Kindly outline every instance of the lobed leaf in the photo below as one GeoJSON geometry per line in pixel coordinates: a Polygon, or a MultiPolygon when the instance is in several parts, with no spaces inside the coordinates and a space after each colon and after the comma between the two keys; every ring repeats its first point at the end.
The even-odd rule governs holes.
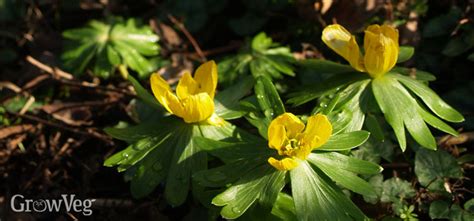
{"type": "Polygon", "coordinates": [[[369,138],[370,134],[369,132],[365,131],[355,131],[351,132],[345,133],[340,134],[332,135],[327,142],[322,146],[316,149],[316,150],[320,151],[336,151],[349,150],[356,147],[361,145],[362,144],[369,138]]]}
{"type": "Polygon", "coordinates": [[[331,181],[323,174],[318,169],[314,170],[306,161],[302,161],[298,167],[290,171],[292,191],[296,212],[298,220],[363,220],[367,218],[347,196],[331,181]]]}

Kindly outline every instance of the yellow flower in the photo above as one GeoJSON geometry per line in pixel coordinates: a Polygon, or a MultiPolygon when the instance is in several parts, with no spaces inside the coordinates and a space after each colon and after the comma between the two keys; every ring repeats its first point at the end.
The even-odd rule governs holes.
{"type": "Polygon", "coordinates": [[[283,157],[282,161],[271,157],[267,160],[272,166],[279,170],[290,170],[298,166],[300,160],[305,160],[311,152],[312,150],[321,146],[327,142],[332,133],[332,126],[331,124],[325,115],[319,114],[309,117],[306,126],[304,124],[298,117],[290,113],[284,113],[273,120],[270,124],[268,132],[269,147],[277,150],[279,155],[283,157]]]}
{"type": "Polygon", "coordinates": [[[373,78],[379,77],[391,70],[395,65],[398,58],[399,49],[398,38],[398,30],[388,25],[371,25],[365,30],[364,43],[365,56],[362,56],[354,36],[349,33],[345,28],[337,24],[327,26],[323,31],[322,37],[323,42],[338,54],[345,58],[350,64],[354,68],[359,71],[366,72],[373,78]]]}
{"type": "Polygon", "coordinates": [[[197,68],[194,79],[189,72],[185,72],[183,76],[180,80],[176,88],[176,96],[173,92],[165,80],[158,74],[152,74],[150,78],[151,86],[154,95],[167,111],[181,118],[183,118],[186,123],[193,123],[206,121],[211,124],[219,124],[222,120],[214,114],[214,100],[213,102],[217,84],[217,68],[214,61],[210,61],[203,64],[197,68]]]}

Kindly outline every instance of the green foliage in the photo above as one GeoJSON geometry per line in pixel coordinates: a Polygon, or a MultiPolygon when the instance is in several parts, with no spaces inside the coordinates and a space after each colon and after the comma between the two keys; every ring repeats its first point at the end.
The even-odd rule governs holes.
{"type": "MultiPolygon", "coordinates": [[[[285,178],[290,179],[297,220],[327,220],[332,218],[338,220],[353,218],[358,220],[366,218],[364,214],[358,209],[336,184],[336,183],[357,193],[371,196],[375,195],[371,185],[356,174],[377,174],[383,169],[375,164],[347,156],[333,151],[338,150],[349,150],[363,143],[369,136],[368,132],[360,131],[358,132],[336,134],[327,144],[317,149],[317,151],[309,155],[308,161],[300,161],[299,166],[291,171],[279,171],[268,164],[267,159],[271,156],[276,157],[276,151],[269,149],[266,140],[256,137],[249,137],[236,143],[223,142],[200,138],[196,140],[197,145],[222,160],[225,164],[219,167],[199,172],[193,176],[199,184],[209,187],[222,187],[226,186],[226,190],[215,197],[212,201],[213,205],[222,206],[221,214],[224,218],[233,219],[241,216],[248,210],[252,215],[252,206],[258,207],[261,214],[270,213],[279,194],[285,186],[285,178]]],[[[284,112],[278,94],[272,89],[273,85],[270,81],[261,77],[257,79],[256,92],[261,88],[267,91],[258,103],[257,107],[261,113],[268,110],[272,113],[284,112]]],[[[271,120],[275,114],[262,115],[271,120]]]]}
{"type": "MultiPolygon", "coordinates": [[[[450,134],[457,135],[456,131],[437,117],[452,122],[464,122],[464,117],[445,102],[423,82],[432,79],[429,74],[421,72],[420,79],[415,79],[405,76],[409,74],[405,69],[395,68],[391,72],[375,79],[369,79],[367,74],[357,72],[349,66],[327,61],[316,60],[314,61],[306,61],[300,65],[306,68],[310,67],[317,73],[325,76],[325,80],[313,85],[306,86],[291,94],[288,103],[298,106],[319,98],[322,103],[329,95],[338,94],[332,98],[334,112],[352,111],[352,124],[347,127],[345,131],[360,130],[364,123],[379,139],[383,139],[378,122],[373,119],[364,120],[369,113],[383,113],[386,120],[393,129],[402,150],[406,149],[406,140],[405,129],[407,129],[410,135],[422,146],[429,149],[436,149],[436,142],[427,124],[435,128],[450,134]],[[421,102],[425,104],[435,115],[429,113],[421,102]]],[[[399,55],[399,63],[408,60],[413,54],[413,48],[402,48],[399,55]]]]}
{"type": "Polygon", "coordinates": [[[86,27],[63,31],[63,36],[66,41],[65,49],[61,57],[63,61],[64,68],[77,75],[83,74],[86,69],[90,68],[93,73],[98,76],[104,78],[109,78],[118,65],[122,64],[127,66],[138,73],[140,77],[145,77],[160,65],[160,60],[157,56],[160,48],[157,43],[159,39],[148,26],[142,26],[134,19],[129,19],[125,21],[119,18],[114,18],[106,23],[93,20],[86,27]]]}
{"type": "Polygon", "coordinates": [[[474,213],[473,206],[474,200],[470,198],[464,205],[464,210],[460,205],[456,204],[452,204],[452,206],[450,202],[440,200],[432,202],[429,208],[429,214],[432,219],[447,219],[455,221],[466,221],[474,219],[474,213]]]}
{"type": "MultiPolygon", "coordinates": [[[[104,163],[105,166],[113,167],[116,166],[119,172],[126,172],[131,178],[131,192],[134,197],[141,198],[151,193],[161,182],[165,182],[165,197],[170,204],[176,206],[181,205],[186,200],[191,184],[191,179],[192,174],[207,168],[207,156],[195,143],[194,139],[198,137],[204,137],[219,140],[234,137],[239,137],[234,126],[226,122],[220,126],[216,126],[196,124],[187,124],[180,119],[173,116],[167,116],[159,118],[155,121],[149,119],[145,122],[135,126],[123,128],[107,128],[106,132],[115,138],[129,142],[130,146],[108,158],[104,163]]],[[[154,100],[152,95],[148,92],[132,77],[129,77],[139,96],[152,107],[159,108],[154,100]]],[[[198,188],[194,184],[193,189],[198,188]]],[[[234,97],[234,99],[239,99],[239,97],[234,97]]]]}
{"type": "MultiPolygon", "coordinates": [[[[474,220],[471,177],[474,157],[469,139],[474,126],[472,64],[474,60],[474,26],[471,18],[472,8],[464,1],[441,2],[424,0],[392,1],[393,7],[386,11],[378,0],[372,6],[346,1],[244,0],[235,1],[223,0],[106,1],[40,1],[0,0],[0,64],[2,68],[0,84],[0,128],[2,164],[6,160],[34,156],[49,157],[43,143],[75,142],[77,132],[83,142],[102,137],[88,130],[111,125],[103,130],[126,146],[105,160],[104,166],[115,168],[129,184],[131,195],[151,208],[153,218],[171,215],[168,219],[197,220],[289,221],[304,220],[394,220],[414,221],[420,219],[474,220]],[[208,59],[224,56],[218,66],[218,84],[213,103],[214,113],[210,119],[222,120],[221,124],[215,125],[206,120],[196,123],[187,123],[164,108],[163,103],[189,107],[176,88],[180,104],[158,100],[145,85],[151,72],[168,63],[160,56],[160,42],[165,50],[161,54],[173,60],[166,82],[173,82],[182,74],[174,71],[187,69],[196,57],[190,44],[195,39],[208,59]],[[343,63],[325,60],[336,54],[326,54],[319,35],[325,23],[333,18],[350,30],[361,30],[362,26],[375,23],[399,27],[400,43],[409,42],[417,47],[400,46],[396,66],[384,75],[374,78],[343,63]],[[268,146],[269,126],[274,118],[286,112],[293,113],[304,122],[317,113],[326,115],[332,126],[332,134],[326,143],[314,150],[305,158],[286,156],[268,146]],[[45,61],[45,51],[53,53],[63,45],[62,68],[75,75],[73,79],[50,79],[36,70],[31,72],[22,58],[29,55],[45,61]],[[58,116],[77,113],[67,110],[97,93],[101,95],[80,107],[93,125],[85,127],[72,126],[58,116]],[[63,42],[44,42],[64,27],[77,27],[77,13],[87,13],[86,17],[107,16],[62,33],[63,42]],[[294,169],[279,171],[268,162],[270,157],[279,159],[290,157],[299,164],[294,169]],[[142,24],[139,18],[121,19],[117,13],[153,20],[166,41],[159,42],[159,38],[146,23],[142,24]],[[96,87],[85,85],[75,78],[85,74],[105,79],[96,87]],[[46,104],[59,105],[64,97],[72,105],[53,113],[47,111],[46,104]],[[162,23],[177,29],[177,23],[169,19],[170,15],[176,17],[193,36],[181,30],[175,33],[162,23]],[[234,42],[245,42],[237,53],[232,53],[234,42]],[[105,115],[101,108],[112,110],[113,116],[105,115]],[[366,16],[346,16],[350,14],[358,15],[358,11],[368,12],[366,16]],[[44,94],[38,91],[44,84],[49,88],[44,94]],[[116,72],[121,74],[121,79],[113,78],[116,72]],[[106,99],[104,105],[95,99],[106,99]],[[177,33],[182,39],[173,39],[177,33]]],[[[59,165],[70,165],[76,159],[69,150],[59,165]]],[[[283,142],[282,149],[299,148],[289,136],[283,142]]],[[[194,91],[196,84],[191,83],[179,89],[194,91]]],[[[21,173],[28,172],[28,164],[21,164],[21,173]]],[[[360,53],[365,54],[368,48],[360,47],[360,53]]],[[[7,165],[5,174],[14,174],[7,165]]],[[[203,83],[198,81],[197,88],[202,89],[203,83]]],[[[356,41],[365,41],[357,35],[356,41]]]]}
{"type": "Polygon", "coordinates": [[[406,61],[410,59],[414,54],[414,48],[412,47],[405,46],[401,46],[400,49],[398,58],[397,63],[401,63],[406,61]]]}
{"type": "Polygon", "coordinates": [[[461,178],[462,174],[461,169],[456,160],[453,156],[446,152],[442,150],[436,151],[420,150],[416,152],[415,165],[415,173],[417,177],[420,184],[426,187],[431,190],[440,191],[447,191],[444,186],[445,179],[450,178],[461,178]]]}
{"type": "Polygon", "coordinates": [[[283,47],[276,43],[264,33],[260,33],[253,38],[250,44],[243,49],[239,54],[225,58],[218,64],[219,74],[219,82],[225,85],[231,85],[238,81],[242,76],[251,75],[255,77],[262,76],[266,76],[273,79],[281,79],[285,75],[294,76],[295,74],[293,70],[293,64],[295,60],[288,47],[283,47]]]}
{"type": "Polygon", "coordinates": [[[415,208],[413,205],[408,206],[404,205],[402,209],[399,209],[400,218],[405,221],[418,221],[417,214],[413,213],[415,208]]]}

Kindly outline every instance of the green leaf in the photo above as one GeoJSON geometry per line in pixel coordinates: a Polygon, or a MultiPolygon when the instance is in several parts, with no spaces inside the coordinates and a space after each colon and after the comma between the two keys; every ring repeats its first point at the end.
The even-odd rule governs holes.
{"type": "Polygon", "coordinates": [[[140,54],[147,56],[151,56],[158,55],[160,47],[156,42],[158,42],[159,38],[149,27],[145,26],[137,27],[136,20],[132,19],[128,19],[125,23],[116,23],[113,27],[111,34],[112,41],[117,42],[121,42],[125,43],[131,47],[135,48],[140,54]]]}
{"type": "Polygon", "coordinates": [[[270,120],[286,112],[283,104],[281,100],[275,87],[269,78],[264,76],[261,76],[257,78],[255,86],[255,93],[259,104],[261,109],[267,118],[270,120]]]}
{"type": "Polygon", "coordinates": [[[406,61],[410,59],[413,56],[414,52],[414,48],[410,46],[401,46],[399,52],[397,63],[401,63],[406,61]]]}
{"type": "Polygon", "coordinates": [[[126,170],[137,163],[141,160],[151,151],[161,145],[170,137],[170,132],[165,131],[152,137],[147,137],[139,140],[135,142],[125,149],[117,153],[110,157],[104,162],[104,166],[112,167],[113,166],[118,166],[118,171],[121,172],[126,170]]]}
{"type": "Polygon", "coordinates": [[[381,196],[381,202],[391,202],[396,203],[404,201],[404,200],[415,196],[416,193],[414,189],[409,182],[401,179],[397,177],[393,177],[384,181],[383,186],[383,190],[381,196]]]}
{"type": "MultiPolygon", "coordinates": [[[[218,127],[207,125],[188,124],[183,122],[182,119],[172,116],[168,116],[159,120],[139,125],[134,127],[121,129],[107,129],[107,132],[114,136],[132,143],[129,147],[106,160],[105,166],[118,166],[118,170],[121,171],[127,170],[128,177],[133,174],[131,184],[131,191],[133,196],[139,198],[145,196],[154,190],[157,185],[164,181],[166,182],[164,194],[169,204],[176,206],[180,205],[186,200],[191,183],[190,182],[191,175],[207,168],[207,155],[195,141],[195,138],[203,136],[215,139],[228,139],[235,135],[239,137],[239,133],[234,131],[235,127],[227,123],[218,127]]],[[[199,191],[199,187],[193,186],[194,191],[199,191]]]]}
{"type": "MultiPolygon", "coordinates": [[[[299,62],[299,65],[311,69],[313,73],[318,74],[337,74],[350,73],[357,72],[351,66],[338,63],[329,60],[317,59],[306,59],[299,62]]],[[[357,74],[361,74],[363,73],[359,73],[357,74]]]]}
{"type": "Polygon", "coordinates": [[[375,197],[374,195],[365,195],[363,196],[364,200],[365,201],[372,204],[376,204],[379,201],[382,194],[383,188],[383,176],[382,174],[378,174],[373,176],[368,180],[368,181],[371,186],[373,187],[376,193],[375,197]]]}
{"type": "Polygon", "coordinates": [[[222,187],[228,184],[232,183],[236,181],[245,175],[251,170],[259,166],[263,162],[266,160],[258,156],[254,158],[249,157],[242,159],[228,162],[228,163],[222,166],[198,172],[192,176],[195,180],[201,185],[208,187],[222,187]]]}
{"type": "Polygon", "coordinates": [[[228,142],[218,141],[210,139],[204,138],[195,138],[195,143],[199,146],[204,150],[217,157],[225,162],[230,162],[243,159],[266,157],[268,157],[272,152],[270,148],[267,148],[266,141],[262,140],[250,143],[244,142],[228,142]]]}
{"type": "Polygon", "coordinates": [[[338,166],[337,162],[329,160],[320,160],[325,157],[321,156],[318,156],[318,154],[311,154],[308,158],[309,162],[316,166],[320,169],[330,178],[338,184],[354,192],[358,193],[362,195],[372,196],[376,196],[376,193],[371,185],[361,178],[354,173],[346,170],[339,167],[338,166]]]}
{"type": "Polygon", "coordinates": [[[429,209],[429,214],[432,219],[447,219],[455,221],[466,221],[471,220],[474,218],[474,214],[473,214],[466,205],[471,200],[470,199],[465,205],[463,210],[458,204],[452,204],[448,202],[440,200],[439,200],[432,202],[429,209]]]}
{"type": "Polygon", "coordinates": [[[392,75],[388,74],[382,77],[372,80],[372,89],[377,102],[387,121],[393,128],[399,144],[403,152],[406,148],[405,127],[415,140],[424,147],[432,149],[436,149],[436,143],[434,138],[429,129],[418,112],[417,109],[418,109],[416,101],[410,94],[392,75]],[[402,109],[399,107],[405,107],[402,109]]]}
{"type": "Polygon", "coordinates": [[[256,78],[257,78],[261,76],[266,76],[273,79],[280,79],[283,77],[281,73],[276,69],[273,67],[272,63],[265,59],[257,57],[250,62],[249,66],[251,74],[256,78]]]}
{"type": "Polygon", "coordinates": [[[345,89],[340,92],[339,101],[336,105],[335,110],[345,112],[350,115],[350,120],[343,130],[344,131],[348,132],[361,130],[364,122],[365,116],[365,108],[367,105],[369,91],[367,87],[371,80],[362,80],[348,85],[345,89]]]}
{"type": "Polygon", "coordinates": [[[391,71],[391,72],[398,73],[423,82],[432,81],[436,80],[436,77],[432,74],[431,73],[415,69],[416,68],[414,68],[394,67],[391,71]]]}
{"type": "Polygon", "coordinates": [[[240,107],[239,102],[240,99],[247,95],[254,85],[254,80],[251,76],[247,76],[242,80],[235,85],[226,89],[226,90],[220,92],[216,95],[215,100],[217,101],[215,105],[215,113],[219,116],[225,119],[235,119],[241,117],[247,113],[240,107]]]}
{"type": "Polygon", "coordinates": [[[280,72],[289,76],[295,76],[292,65],[295,61],[289,49],[284,47],[279,47],[281,48],[270,49],[264,52],[265,56],[259,58],[264,60],[272,66],[276,71],[280,72]],[[276,50],[278,49],[284,49],[282,50],[276,50]],[[290,54],[288,55],[284,54],[286,53],[290,54]],[[272,52],[275,51],[275,54],[272,52]]]}
{"type": "Polygon", "coordinates": [[[158,38],[149,27],[137,25],[135,19],[129,19],[125,22],[119,18],[113,18],[109,23],[105,23],[93,20],[85,27],[63,31],[63,36],[66,40],[65,45],[65,50],[61,56],[65,68],[77,75],[82,74],[86,68],[91,67],[95,74],[105,78],[109,76],[116,66],[123,64],[138,72],[142,77],[150,73],[156,67],[146,57],[159,55],[159,45],[157,44],[158,38]]]}
{"type": "Polygon", "coordinates": [[[283,74],[294,76],[293,65],[296,62],[289,47],[283,47],[276,43],[264,33],[260,33],[254,37],[250,43],[245,45],[237,55],[227,57],[219,63],[218,67],[219,71],[219,82],[222,85],[234,85],[237,81],[250,74],[256,78],[263,75],[272,78],[281,79],[283,74]]]}
{"type": "Polygon", "coordinates": [[[469,199],[471,200],[466,201],[464,205],[464,209],[470,212],[470,213],[474,213],[474,199],[469,199]]]}
{"type": "Polygon", "coordinates": [[[153,71],[153,65],[144,57],[132,46],[120,41],[111,42],[113,46],[120,55],[122,58],[123,63],[125,64],[133,70],[137,71],[139,75],[139,77],[144,78],[145,76],[153,71]]]}
{"type": "Polygon", "coordinates": [[[425,121],[430,125],[437,129],[450,134],[454,136],[458,136],[460,134],[459,133],[447,124],[438,118],[434,116],[427,111],[423,108],[419,106],[418,107],[418,111],[422,117],[424,121],[425,121]]]}
{"type": "MultiPolygon", "coordinates": [[[[336,135],[344,132],[347,127],[351,124],[353,114],[352,113],[349,108],[344,108],[343,110],[337,111],[332,110],[327,116],[332,125],[333,129],[333,135],[336,135]]],[[[314,115],[318,112],[313,112],[310,114],[314,115]]],[[[335,105],[337,105],[338,99],[335,105]]],[[[333,100],[332,99],[331,104],[333,100]]]]}
{"type": "Polygon", "coordinates": [[[336,75],[322,82],[307,86],[303,87],[297,91],[289,94],[290,99],[286,102],[294,106],[298,106],[308,102],[322,96],[333,92],[335,89],[343,87],[348,84],[351,84],[357,81],[360,81],[368,78],[368,75],[360,73],[348,73],[346,74],[336,75]]]}
{"type": "Polygon", "coordinates": [[[258,34],[252,39],[251,45],[252,49],[259,51],[263,51],[269,48],[273,45],[273,43],[272,39],[267,36],[266,33],[262,32],[258,34]]]}
{"type": "Polygon", "coordinates": [[[96,63],[93,69],[94,73],[100,77],[105,79],[109,77],[114,69],[114,68],[108,60],[107,51],[108,46],[106,46],[97,51],[97,56],[96,63]]]}
{"type": "Polygon", "coordinates": [[[189,126],[179,131],[177,131],[175,136],[180,136],[174,146],[174,153],[167,157],[171,157],[171,162],[167,178],[165,190],[165,197],[171,206],[177,206],[183,204],[186,199],[190,185],[190,179],[192,174],[207,168],[207,155],[199,150],[192,140],[192,137],[199,133],[199,128],[195,126],[189,127],[189,126]]]}
{"type": "Polygon", "coordinates": [[[442,150],[435,151],[421,150],[421,149],[416,153],[415,162],[415,173],[421,185],[429,188],[427,189],[443,191],[444,189],[443,185],[444,183],[444,178],[459,178],[462,176],[462,172],[456,160],[453,156],[446,152],[442,150]]]}
{"type": "Polygon", "coordinates": [[[424,103],[436,114],[440,117],[448,121],[453,122],[460,122],[464,121],[464,117],[458,112],[441,99],[438,95],[427,86],[422,83],[405,76],[394,74],[393,76],[414,93],[423,100],[424,103]]]}
{"type": "Polygon", "coordinates": [[[221,211],[222,216],[227,219],[234,219],[240,216],[257,200],[262,206],[269,206],[269,212],[273,204],[285,184],[285,172],[275,170],[274,168],[267,164],[266,164],[254,169],[245,175],[238,181],[225,191],[215,197],[212,201],[213,204],[219,206],[224,206],[221,211]]]}
{"type": "Polygon", "coordinates": [[[366,161],[351,157],[335,152],[321,152],[319,153],[314,153],[310,154],[312,162],[316,164],[320,161],[325,163],[328,165],[332,165],[338,169],[348,171],[353,173],[362,174],[376,174],[381,172],[384,169],[378,165],[371,162],[366,161]]]}
{"type": "Polygon", "coordinates": [[[253,60],[253,56],[249,54],[238,54],[234,56],[229,56],[225,58],[218,63],[218,80],[220,85],[229,86],[233,85],[239,80],[239,76],[246,76],[249,72],[249,62],[253,60]]]}
{"type": "Polygon", "coordinates": [[[369,138],[370,134],[369,132],[365,131],[355,131],[351,132],[334,135],[332,135],[327,142],[322,146],[316,149],[316,150],[327,151],[337,151],[348,150],[356,147],[361,145],[362,144],[369,138]]]}
{"type": "Polygon", "coordinates": [[[449,219],[449,208],[450,204],[448,202],[440,200],[438,200],[431,203],[429,209],[429,214],[432,219],[449,219]]]}
{"type": "Polygon", "coordinates": [[[301,161],[299,166],[290,171],[291,179],[292,192],[298,220],[364,220],[366,217],[348,197],[333,183],[323,174],[318,170],[315,171],[306,161],[301,161]]]}
{"type": "MultiPolygon", "coordinates": [[[[200,128],[199,129],[203,137],[210,139],[218,140],[235,141],[238,139],[242,139],[242,137],[248,138],[247,137],[248,134],[245,133],[245,131],[240,130],[230,123],[226,121],[221,124],[221,125],[217,126],[208,124],[203,124],[195,125],[200,128]]],[[[195,137],[197,139],[201,137],[195,137]]]]}
{"type": "Polygon", "coordinates": [[[280,192],[282,193],[279,193],[276,201],[272,209],[271,214],[277,217],[283,221],[297,221],[295,209],[294,202],[293,198],[287,194],[280,192]]]}
{"type": "MultiPolygon", "coordinates": [[[[152,192],[160,183],[164,181],[168,174],[171,163],[171,159],[169,156],[173,154],[173,148],[167,148],[170,146],[175,145],[177,141],[177,137],[172,137],[163,142],[158,146],[154,148],[151,152],[146,155],[144,159],[138,162],[135,166],[130,168],[127,172],[135,167],[136,171],[132,178],[130,187],[131,193],[134,198],[142,198],[146,196],[152,192]]],[[[188,192],[187,189],[182,191],[188,192]]]]}
{"type": "Polygon", "coordinates": [[[384,134],[382,129],[376,117],[372,114],[366,114],[365,122],[364,123],[366,127],[370,132],[373,136],[373,137],[379,141],[384,141],[384,134]]]}

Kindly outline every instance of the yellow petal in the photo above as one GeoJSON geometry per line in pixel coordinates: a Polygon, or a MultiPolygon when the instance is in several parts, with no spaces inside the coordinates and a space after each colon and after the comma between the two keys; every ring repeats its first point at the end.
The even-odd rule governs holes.
{"type": "Polygon", "coordinates": [[[298,166],[298,162],[295,160],[291,158],[285,158],[281,160],[278,160],[272,157],[271,156],[268,160],[268,163],[277,169],[282,171],[289,170],[290,170],[298,166]]]}
{"type": "Polygon", "coordinates": [[[322,39],[324,43],[338,54],[344,58],[349,62],[352,67],[359,71],[364,71],[364,68],[362,59],[357,42],[355,41],[355,37],[348,32],[345,28],[337,24],[327,26],[322,33],[322,39]]]}
{"type": "Polygon", "coordinates": [[[176,96],[174,96],[169,85],[167,83],[157,72],[156,74],[152,74],[150,77],[150,82],[152,91],[155,97],[159,102],[168,112],[173,113],[175,113],[173,111],[170,107],[170,98],[171,100],[171,106],[173,106],[175,110],[176,108],[176,100],[179,103],[177,100],[176,96]]]}
{"type": "Polygon", "coordinates": [[[388,25],[382,25],[381,28],[381,32],[387,37],[388,37],[397,44],[398,47],[399,35],[398,30],[388,25]]]}
{"type": "Polygon", "coordinates": [[[179,81],[179,82],[176,88],[176,92],[178,97],[182,100],[192,95],[196,94],[199,86],[197,82],[194,80],[189,72],[185,72],[179,81]]]}
{"type": "Polygon", "coordinates": [[[286,133],[285,127],[282,125],[278,124],[273,124],[273,120],[269,127],[268,132],[268,138],[269,144],[268,142],[269,147],[274,149],[279,150],[283,147],[288,139],[286,133]]]}
{"type": "Polygon", "coordinates": [[[398,56],[399,51],[398,40],[398,32],[394,29],[388,26],[384,26],[372,25],[366,30],[364,40],[364,44],[365,52],[364,61],[365,67],[367,71],[371,77],[376,78],[383,75],[389,71],[395,66],[398,56]]]}
{"type": "Polygon", "coordinates": [[[309,147],[311,150],[319,147],[326,143],[332,133],[332,126],[327,117],[321,114],[317,114],[308,118],[307,124],[304,133],[302,140],[305,147],[309,147]]]}
{"type": "Polygon", "coordinates": [[[173,114],[182,118],[183,118],[184,114],[184,108],[181,102],[176,95],[171,92],[167,91],[165,95],[166,104],[168,108],[167,108],[169,112],[173,114]]]}
{"type": "Polygon", "coordinates": [[[211,98],[213,99],[215,94],[215,92],[217,85],[217,80],[218,76],[217,71],[217,67],[215,62],[211,60],[203,64],[198,67],[195,73],[194,80],[198,83],[199,87],[198,92],[203,92],[208,93],[211,98]]]}
{"type": "Polygon", "coordinates": [[[305,126],[304,124],[298,117],[291,113],[284,113],[272,120],[270,124],[268,133],[269,137],[272,132],[272,128],[277,126],[280,125],[284,127],[288,138],[295,138],[297,134],[302,132],[305,126]]]}
{"type": "Polygon", "coordinates": [[[214,103],[210,96],[206,93],[200,93],[195,95],[192,95],[181,101],[183,108],[183,113],[181,117],[183,118],[185,122],[190,123],[200,122],[208,119],[214,112],[214,103]]]}

